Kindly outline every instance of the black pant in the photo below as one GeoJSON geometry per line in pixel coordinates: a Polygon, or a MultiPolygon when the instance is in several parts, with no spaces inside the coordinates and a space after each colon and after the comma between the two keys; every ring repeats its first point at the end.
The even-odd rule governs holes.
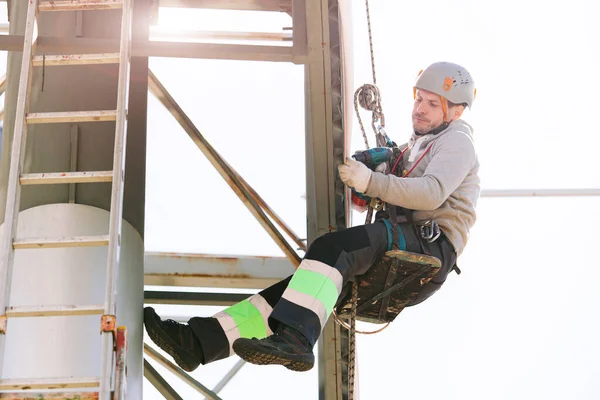
{"type": "MultiPolygon", "coordinates": [[[[341,275],[343,284],[353,280],[367,271],[391,245],[389,242],[391,237],[388,227],[381,221],[322,235],[311,244],[303,260],[315,260],[338,271],[341,275]]],[[[324,325],[323,318],[319,319],[314,312],[291,302],[282,297],[293,275],[253,295],[266,305],[261,312],[262,316],[267,323],[267,330],[274,331],[279,323],[284,323],[300,331],[314,346],[324,325]]],[[[421,291],[415,300],[410,305],[419,304],[438,290],[445,281],[448,274],[456,263],[456,254],[452,246],[443,234],[432,244],[420,239],[414,226],[407,224],[398,224],[400,249],[421,254],[426,253],[436,257],[441,261],[442,267],[436,275],[421,291]]],[[[207,362],[226,357],[232,353],[231,349],[232,341],[244,334],[231,334],[236,328],[231,321],[225,323],[221,320],[222,312],[210,318],[192,318],[189,323],[202,344],[207,362]]]]}

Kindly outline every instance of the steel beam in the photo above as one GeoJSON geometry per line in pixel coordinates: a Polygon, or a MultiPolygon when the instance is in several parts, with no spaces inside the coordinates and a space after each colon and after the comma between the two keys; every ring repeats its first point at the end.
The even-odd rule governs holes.
{"type": "MultiPolygon", "coordinates": [[[[347,150],[345,128],[342,118],[345,108],[343,103],[342,76],[342,50],[339,29],[338,0],[312,0],[305,3],[307,27],[308,59],[305,69],[306,93],[306,130],[307,178],[308,235],[309,243],[317,237],[328,232],[345,228],[348,222],[344,199],[345,190],[337,178],[337,166],[343,159],[347,150]]],[[[342,340],[347,331],[341,329],[331,320],[326,324],[319,342],[319,400],[344,400],[344,374],[341,356],[345,346],[347,353],[347,340],[342,340]]]]}
{"type": "MultiPolygon", "coordinates": [[[[132,56],[137,57],[159,57],[213,59],[247,61],[290,62],[302,65],[305,61],[305,56],[301,54],[294,54],[292,46],[271,46],[199,43],[160,41],[133,41],[132,56]]],[[[81,38],[65,37],[40,37],[37,42],[36,53],[41,54],[69,54],[92,53],[109,53],[118,51],[119,44],[116,39],[81,38]]],[[[13,51],[23,51],[23,35],[0,35],[0,50],[13,51]]]]}
{"type": "Polygon", "coordinates": [[[144,291],[144,302],[147,304],[161,304],[213,306],[229,306],[246,299],[252,295],[252,293],[245,294],[233,293],[208,293],[186,292],[154,291],[144,291]]]}
{"type": "Polygon", "coordinates": [[[208,142],[179,105],[151,71],[149,73],[149,89],[174,117],[180,124],[188,135],[232,189],[243,203],[275,242],[282,251],[295,266],[299,265],[300,258],[266,215],[255,199],[241,180],[239,176],[208,142]]]}
{"type": "Polygon", "coordinates": [[[284,257],[220,256],[214,255],[174,253],[146,252],[144,261],[145,271],[145,285],[174,286],[232,287],[239,288],[264,288],[286,278],[294,272],[294,268],[290,261],[284,257]]]}
{"type": "Polygon", "coordinates": [[[173,7],[196,8],[214,9],[256,11],[286,12],[291,10],[291,0],[159,0],[159,7],[173,7]]]}
{"type": "MultiPolygon", "coordinates": [[[[247,32],[225,31],[205,31],[190,29],[180,29],[182,28],[173,29],[155,25],[150,27],[150,39],[156,41],[169,39],[190,40],[200,39],[205,40],[227,40],[250,41],[259,41],[276,42],[291,41],[294,35],[290,32],[247,32]]],[[[0,29],[2,29],[1,24],[0,29]]]]}
{"type": "Polygon", "coordinates": [[[241,369],[246,363],[247,362],[243,360],[239,360],[231,369],[214,388],[213,391],[218,394],[233,378],[241,369]]]}
{"type": "Polygon", "coordinates": [[[578,189],[573,189],[489,189],[481,191],[481,197],[551,197],[574,196],[582,197],[589,196],[600,196],[600,188],[594,188],[578,189]]]}
{"type": "Polygon", "coordinates": [[[161,394],[165,399],[170,400],[184,400],[167,382],[156,370],[148,361],[144,359],[144,376],[161,394]]]}
{"type": "Polygon", "coordinates": [[[182,369],[177,366],[148,345],[144,343],[144,353],[159,363],[195,390],[210,399],[215,400],[222,400],[219,396],[207,388],[188,374],[182,369]]]}

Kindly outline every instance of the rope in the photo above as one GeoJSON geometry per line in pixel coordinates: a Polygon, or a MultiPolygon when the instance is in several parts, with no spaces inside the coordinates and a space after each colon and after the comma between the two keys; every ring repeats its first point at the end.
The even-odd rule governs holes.
{"type": "Polygon", "coordinates": [[[352,286],[352,306],[350,322],[349,344],[348,367],[348,399],[351,400],[354,398],[354,391],[355,383],[354,385],[355,375],[355,330],[358,290],[357,284],[355,279],[352,286]]]}
{"type": "Polygon", "coordinates": [[[373,84],[377,85],[376,77],[375,58],[374,53],[374,49],[372,37],[371,21],[370,17],[369,0],[365,0],[366,6],[366,13],[368,28],[369,39],[370,51],[371,61],[373,80],[373,84]]]}
{"type": "Polygon", "coordinates": [[[366,84],[358,88],[355,93],[354,100],[354,106],[359,122],[366,148],[370,148],[362,120],[359,112],[358,105],[367,110],[372,112],[372,128],[375,133],[378,142],[376,146],[382,146],[385,144],[381,142],[381,136],[378,131],[376,124],[379,122],[382,127],[386,125],[381,103],[381,96],[377,84],[375,58],[369,4],[369,0],[365,0],[368,31],[373,84],[366,84]]]}
{"type": "Polygon", "coordinates": [[[354,400],[355,375],[356,353],[356,333],[374,334],[380,332],[388,327],[390,323],[389,321],[384,327],[372,332],[362,332],[355,329],[357,309],[358,297],[358,286],[355,280],[352,285],[352,306],[349,326],[344,322],[340,320],[334,311],[334,317],[336,321],[350,331],[349,336],[348,372],[348,400],[354,400]]]}
{"type": "MultiPolygon", "coordinates": [[[[355,333],[369,335],[378,333],[386,329],[390,324],[390,321],[383,326],[383,327],[373,331],[365,331],[355,330],[355,333]]],[[[343,327],[349,330],[351,329],[351,326],[349,325],[343,320],[338,317],[334,310],[333,314],[336,322],[343,327]]]]}
{"type": "MultiPolygon", "coordinates": [[[[365,84],[357,89],[354,96],[354,106],[361,130],[366,149],[370,149],[365,129],[360,114],[358,106],[372,112],[372,120],[371,125],[376,137],[377,146],[382,147],[385,141],[377,128],[376,124],[379,123],[381,127],[385,127],[385,121],[381,103],[381,98],[379,90],[377,86],[374,50],[373,44],[371,24],[369,4],[369,0],[365,0],[366,6],[366,14],[368,29],[373,84],[365,84]]],[[[352,284],[351,314],[349,326],[339,319],[336,313],[334,312],[335,321],[349,330],[348,380],[348,400],[354,400],[355,362],[356,332],[356,320],[358,297],[358,286],[356,280],[352,284]]],[[[358,332],[371,334],[379,332],[389,326],[389,323],[381,329],[375,332],[358,332]]],[[[369,224],[371,221],[372,209],[369,205],[369,224]]]]}

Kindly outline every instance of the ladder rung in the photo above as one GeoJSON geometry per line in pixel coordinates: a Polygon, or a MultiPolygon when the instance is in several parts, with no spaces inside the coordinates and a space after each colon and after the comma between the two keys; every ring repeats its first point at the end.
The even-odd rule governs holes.
{"type": "Polygon", "coordinates": [[[26,122],[29,124],[52,123],[88,122],[112,121],[116,121],[117,114],[117,110],[101,110],[99,111],[66,112],[35,113],[29,113],[26,118],[26,122]]]}
{"type": "Polygon", "coordinates": [[[46,390],[38,390],[37,393],[29,390],[20,390],[9,392],[4,391],[0,393],[0,400],[30,400],[34,399],[39,400],[41,399],[46,400],[67,400],[71,399],[82,400],[99,400],[99,394],[96,388],[86,389],[82,388],[81,391],[55,392],[50,392],[46,390]]]}
{"type": "Polygon", "coordinates": [[[39,11],[53,11],[94,10],[118,9],[122,8],[123,0],[56,0],[54,1],[41,1],[39,4],[39,11]]]}
{"type": "Polygon", "coordinates": [[[82,388],[99,387],[100,379],[96,377],[67,377],[63,378],[21,379],[12,379],[0,380],[0,390],[18,390],[39,389],[43,390],[54,389],[77,388],[82,388]]]}
{"type": "Polygon", "coordinates": [[[87,171],[85,172],[69,172],[47,173],[23,174],[20,177],[20,183],[24,185],[62,184],[75,183],[87,183],[110,182],[112,181],[113,171],[87,171]]]}
{"type": "Polygon", "coordinates": [[[50,248],[88,247],[108,246],[109,240],[109,235],[103,235],[101,236],[81,236],[73,237],[51,238],[30,238],[24,239],[18,238],[13,241],[13,249],[27,249],[50,248]]]}
{"type": "Polygon", "coordinates": [[[103,53],[99,54],[83,54],[63,55],[37,56],[33,57],[33,66],[51,66],[74,65],[103,64],[112,64],[119,63],[120,59],[119,53],[103,53]]]}
{"type": "Polygon", "coordinates": [[[73,316],[96,315],[102,315],[104,312],[104,305],[86,305],[82,306],[72,305],[60,305],[58,306],[9,306],[6,310],[6,314],[8,318],[40,317],[57,316],[73,316]]]}

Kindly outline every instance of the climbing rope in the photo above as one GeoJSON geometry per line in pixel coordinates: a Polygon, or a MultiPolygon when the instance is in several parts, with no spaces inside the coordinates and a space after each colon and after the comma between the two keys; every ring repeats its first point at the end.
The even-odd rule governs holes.
{"type": "MultiPolygon", "coordinates": [[[[365,0],[370,52],[373,83],[363,85],[356,90],[354,97],[354,106],[361,130],[366,149],[370,148],[366,132],[359,111],[359,105],[372,113],[371,125],[376,137],[376,144],[378,147],[385,146],[387,137],[383,131],[385,123],[380,92],[377,86],[374,48],[373,43],[370,13],[369,0],[365,0]]],[[[352,285],[350,324],[349,326],[339,319],[334,311],[334,318],[339,324],[349,329],[348,379],[348,400],[354,400],[354,394],[356,342],[355,338],[356,334],[356,320],[358,297],[358,287],[356,279],[352,285]]],[[[369,207],[368,218],[367,222],[370,222],[373,208],[369,207]]],[[[388,324],[378,331],[372,332],[358,332],[370,334],[376,333],[386,328],[388,324]]]]}
{"type": "Polygon", "coordinates": [[[366,14],[368,29],[369,39],[370,53],[372,70],[373,80],[373,84],[375,85],[377,84],[376,77],[375,58],[374,53],[374,49],[372,35],[371,22],[370,15],[369,0],[365,0],[366,10],[366,14]]]}
{"type": "Polygon", "coordinates": [[[357,296],[357,291],[358,293],[356,279],[352,286],[352,308],[350,322],[349,348],[348,363],[348,399],[351,400],[354,398],[354,394],[355,364],[355,331],[357,296]]]}
{"type": "MultiPolygon", "coordinates": [[[[355,328],[355,333],[369,335],[378,333],[382,331],[387,328],[390,324],[390,322],[387,322],[384,326],[376,330],[372,331],[364,331],[356,330],[355,328]]],[[[351,326],[338,316],[337,316],[335,309],[333,312],[334,318],[337,323],[345,328],[350,331],[352,328],[351,326]]],[[[351,317],[352,319],[353,312],[351,309],[351,317]]],[[[351,299],[351,302],[355,302],[356,303],[357,302],[351,299]]],[[[356,316],[356,312],[354,312],[354,316],[356,316]]]]}
{"type": "Polygon", "coordinates": [[[354,97],[354,106],[362,133],[366,148],[370,148],[365,130],[359,110],[359,105],[363,108],[372,112],[372,128],[375,133],[377,141],[377,146],[381,146],[385,145],[382,141],[382,136],[379,131],[378,124],[381,128],[385,127],[385,118],[383,112],[380,92],[377,86],[375,58],[370,15],[369,0],[365,0],[368,31],[373,84],[364,84],[356,90],[354,97]]]}

